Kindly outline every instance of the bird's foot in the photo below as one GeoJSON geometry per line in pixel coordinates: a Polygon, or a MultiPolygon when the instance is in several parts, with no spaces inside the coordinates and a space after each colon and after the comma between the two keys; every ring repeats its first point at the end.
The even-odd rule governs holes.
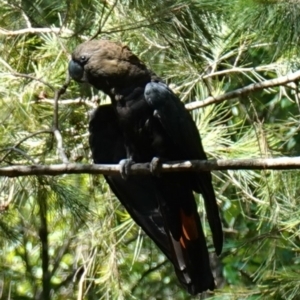
{"type": "Polygon", "coordinates": [[[128,159],[124,159],[120,160],[119,164],[120,168],[120,173],[121,177],[125,180],[127,179],[129,174],[131,165],[133,165],[135,162],[131,159],[133,158],[126,158],[128,159]]]}
{"type": "Polygon", "coordinates": [[[155,176],[160,177],[162,165],[162,161],[163,161],[162,159],[158,157],[154,157],[150,163],[150,172],[155,176]]]}
{"type": "Polygon", "coordinates": [[[155,118],[159,118],[159,114],[157,110],[155,110],[153,111],[153,115],[155,118]]]}

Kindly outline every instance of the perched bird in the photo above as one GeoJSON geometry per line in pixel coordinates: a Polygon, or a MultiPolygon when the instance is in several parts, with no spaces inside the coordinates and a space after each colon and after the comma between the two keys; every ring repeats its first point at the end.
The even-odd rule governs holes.
{"type": "MultiPolygon", "coordinates": [[[[119,143],[124,145],[124,155],[127,159],[127,163],[153,161],[154,172],[157,160],[207,159],[203,148],[198,130],[191,116],[179,99],[163,82],[155,73],[148,69],[144,63],[125,46],[106,40],[89,41],[79,45],[72,54],[72,59],[69,64],[69,72],[71,77],[78,82],[87,82],[111,97],[112,105],[112,111],[123,140],[119,143]]],[[[190,173],[165,173],[156,176],[134,179],[131,175],[124,181],[119,175],[117,184],[112,188],[116,195],[136,221],[157,244],[172,262],[179,280],[189,293],[194,294],[200,293],[208,289],[213,290],[215,286],[210,267],[207,247],[195,201],[193,191],[203,195],[209,223],[212,231],[214,245],[217,254],[221,254],[223,241],[222,228],[210,172],[190,173]],[[143,224],[136,217],[141,210],[147,211],[148,200],[151,204],[148,214],[155,213],[159,215],[159,224],[154,219],[152,223],[143,224]],[[160,228],[167,246],[162,247],[159,241],[157,228],[160,228]],[[150,190],[154,190],[150,196],[144,197],[150,190]],[[147,186],[142,194],[143,184],[147,186]]],[[[109,135],[103,139],[103,147],[106,142],[111,146],[109,135]]],[[[97,143],[101,144],[100,137],[97,143]]],[[[95,150],[94,157],[98,156],[95,150]]],[[[96,159],[96,163],[102,162],[96,159]]]]}

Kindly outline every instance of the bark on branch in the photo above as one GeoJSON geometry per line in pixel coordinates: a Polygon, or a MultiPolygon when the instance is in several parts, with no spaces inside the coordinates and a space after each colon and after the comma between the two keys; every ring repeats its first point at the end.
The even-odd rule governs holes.
{"type": "MultiPolygon", "coordinates": [[[[161,169],[162,172],[174,172],[193,171],[195,172],[221,170],[264,170],[268,169],[273,170],[277,170],[300,169],[300,157],[283,157],[279,158],[257,159],[210,160],[204,161],[196,160],[190,161],[170,162],[162,164],[161,169]]],[[[119,174],[119,165],[95,165],[69,163],[71,164],[43,165],[21,165],[4,167],[0,168],[0,176],[14,177],[23,176],[46,175],[55,176],[65,174],[95,174],[114,175],[119,174]]],[[[130,174],[150,174],[150,163],[145,163],[143,164],[133,164],[130,169],[130,174]]]]}
{"type": "Polygon", "coordinates": [[[251,84],[247,86],[227,93],[217,96],[210,96],[205,99],[201,101],[197,101],[190,103],[185,106],[188,110],[191,110],[207,106],[215,103],[219,103],[223,101],[233,99],[239,97],[244,96],[252,92],[260,90],[267,88],[283,85],[287,83],[296,81],[300,79],[300,71],[298,71],[293,73],[273,79],[255,83],[251,84]]]}
{"type": "Polygon", "coordinates": [[[11,36],[26,34],[34,34],[53,33],[57,34],[61,33],[65,33],[67,35],[73,35],[74,33],[73,31],[66,28],[36,28],[28,27],[30,28],[26,28],[18,30],[8,30],[4,28],[0,28],[0,35],[11,36]]]}

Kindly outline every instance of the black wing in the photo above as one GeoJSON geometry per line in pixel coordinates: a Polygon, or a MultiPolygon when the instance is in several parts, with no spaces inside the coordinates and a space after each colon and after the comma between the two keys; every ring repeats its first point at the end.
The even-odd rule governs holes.
{"type": "MultiPolygon", "coordinates": [[[[113,176],[104,176],[107,182],[114,193],[127,210],[136,223],[144,229],[144,230],[166,255],[170,259],[172,256],[168,247],[168,240],[164,228],[164,223],[157,204],[157,195],[155,187],[149,175],[143,178],[136,176],[130,176],[126,181],[118,174],[113,176]]],[[[114,109],[111,105],[104,105],[98,107],[93,113],[89,125],[89,130],[90,134],[89,141],[90,146],[94,163],[103,164],[117,164],[122,159],[126,157],[126,154],[123,137],[118,124],[114,109]]]]}
{"type": "MultiPolygon", "coordinates": [[[[177,96],[163,83],[150,82],[146,86],[144,95],[147,102],[150,105],[154,111],[154,115],[160,122],[166,133],[176,149],[173,153],[177,153],[175,158],[173,155],[173,159],[207,159],[206,155],[203,148],[198,130],[191,116],[177,96]]],[[[222,252],[223,238],[222,227],[219,215],[218,207],[214,191],[212,184],[212,180],[210,172],[203,172],[199,173],[194,173],[190,175],[192,187],[195,191],[203,195],[209,223],[212,231],[214,244],[218,256],[222,252]]]]}
{"type": "MultiPolygon", "coordinates": [[[[169,174],[160,178],[149,176],[131,176],[125,181],[118,175],[105,177],[110,187],[135,221],[150,237],[173,263],[177,277],[190,294],[196,294],[214,288],[214,280],[210,269],[208,252],[193,194],[188,182],[177,174],[169,174]]],[[[92,117],[89,125],[90,135],[90,145],[95,163],[116,163],[126,155],[123,137],[112,105],[98,107],[92,117]]]]}

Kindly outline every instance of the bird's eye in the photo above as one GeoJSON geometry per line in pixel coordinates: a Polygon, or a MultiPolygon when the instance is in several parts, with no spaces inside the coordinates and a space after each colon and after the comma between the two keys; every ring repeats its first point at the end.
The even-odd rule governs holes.
{"type": "Polygon", "coordinates": [[[81,56],[80,57],[80,62],[84,63],[85,62],[87,61],[87,57],[83,55],[81,56]]]}

